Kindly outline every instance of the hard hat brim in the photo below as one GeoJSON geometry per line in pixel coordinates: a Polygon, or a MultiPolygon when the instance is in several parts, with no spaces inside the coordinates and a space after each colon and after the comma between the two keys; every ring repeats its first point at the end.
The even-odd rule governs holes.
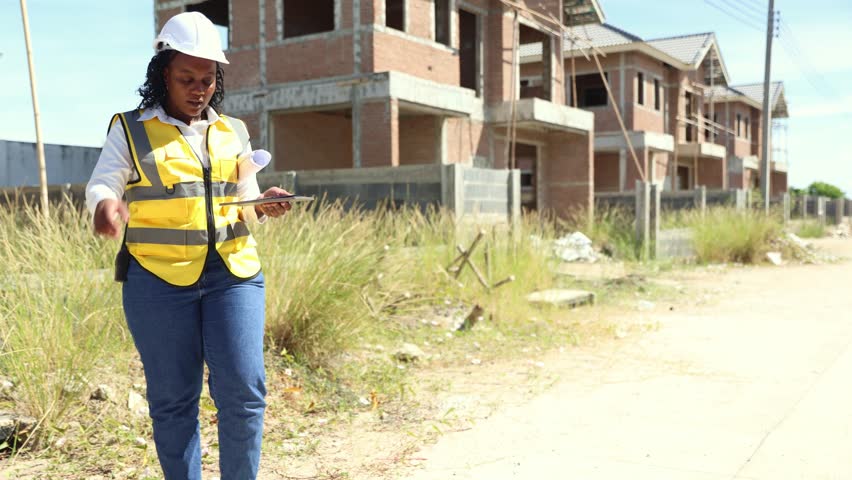
{"type": "Polygon", "coordinates": [[[159,38],[155,40],[154,45],[155,51],[158,53],[165,50],[173,50],[190,56],[215,61],[224,64],[230,64],[223,52],[200,52],[196,50],[183,49],[179,47],[176,47],[165,41],[159,38]]]}

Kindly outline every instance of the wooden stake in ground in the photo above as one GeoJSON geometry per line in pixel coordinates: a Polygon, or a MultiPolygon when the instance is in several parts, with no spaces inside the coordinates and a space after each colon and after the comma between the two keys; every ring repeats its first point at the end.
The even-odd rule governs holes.
{"type": "Polygon", "coordinates": [[[41,132],[39,108],[37,94],[36,80],[33,62],[28,19],[26,0],[20,0],[21,11],[22,17],[26,48],[31,90],[36,136],[36,149],[39,171],[41,202],[41,208],[42,212],[46,217],[48,214],[48,198],[45,159],[41,132]]]}

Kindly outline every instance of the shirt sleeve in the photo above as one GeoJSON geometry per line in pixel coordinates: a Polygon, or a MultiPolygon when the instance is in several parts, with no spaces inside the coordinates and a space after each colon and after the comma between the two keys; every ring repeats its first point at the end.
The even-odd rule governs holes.
{"type": "MultiPolygon", "coordinates": [[[[261,195],[257,181],[256,174],[252,174],[238,180],[237,190],[237,194],[240,200],[252,200],[260,197],[261,195]]],[[[267,219],[266,215],[257,216],[254,206],[250,206],[242,208],[243,220],[249,223],[265,223],[267,219]]],[[[250,140],[246,145],[240,156],[241,157],[252,152],[250,140]]]]}
{"type": "Polygon", "coordinates": [[[93,214],[98,204],[104,199],[121,199],[128,183],[136,174],[124,131],[118,120],[110,128],[103,148],[86,188],[86,202],[89,213],[93,214]]]}

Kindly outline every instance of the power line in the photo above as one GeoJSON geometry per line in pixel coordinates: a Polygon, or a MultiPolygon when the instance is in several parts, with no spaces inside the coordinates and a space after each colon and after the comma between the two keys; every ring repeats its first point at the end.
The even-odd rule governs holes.
{"type": "Polygon", "coordinates": [[[754,22],[758,25],[765,23],[767,11],[765,10],[762,12],[756,12],[753,10],[741,10],[742,5],[737,3],[733,0],[715,0],[725,3],[731,10],[737,14],[742,16],[754,22]]]}
{"type": "Polygon", "coordinates": [[[800,71],[804,77],[816,91],[828,98],[832,99],[837,98],[837,93],[829,81],[813,66],[808,55],[801,46],[796,37],[791,27],[784,21],[780,21],[780,33],[779,37],[789,57],[800,71]]]}
{"type": "Polygon", "coordinates": [[[749,27],[758,31],[764,31],[764,28],[750,21],[722,6],[716,3],[712,0],[705,0],[705,3],[719,10],[727,15],[732,18],[740,22],[749,27]]]}
{"type": "Polygon", "coordinates": [[[740,5],[751,10],[752,12],[757,14],[765,18],[768,11],[768,5],[764,1],[758,0],[739,0],[740,5]]]}

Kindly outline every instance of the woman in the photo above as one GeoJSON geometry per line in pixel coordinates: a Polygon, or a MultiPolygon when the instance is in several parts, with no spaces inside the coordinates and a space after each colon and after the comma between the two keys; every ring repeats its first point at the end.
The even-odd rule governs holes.
{"type": "Polygon", "coordinates": [[[145,84],[138,90],[142,98],[139,109],[114,116],[102,153],[87,188],[87,201],[97,234],[119,239],[124,228],[124,239],[116,268],[119,273],[122,256],[129,261],[123,279],[123,304],[126,318],[145,371],[149,408],[158,456],[167,480],[201,479],[200,431],[198,417],[204,362],[208,364],[210,391],[218,410],[220,466],[222,480],[255,479],[258,469],[266,394],[263,356],[264,282],[254,242],[245,223],[283,215],[290,209],[289,203],[273,203],[244,208],[220,205],[232,201],[286,195],[284,190],[274,187],[260,195],[255,177],[240,178],[237,159],[252,152],[244,123],[219,113],[224,95],[222,63],[227,63],[215,26],[201,13],[190,12],[170,18],[155,41],[156,54],[149,63],[145,84]]]}

